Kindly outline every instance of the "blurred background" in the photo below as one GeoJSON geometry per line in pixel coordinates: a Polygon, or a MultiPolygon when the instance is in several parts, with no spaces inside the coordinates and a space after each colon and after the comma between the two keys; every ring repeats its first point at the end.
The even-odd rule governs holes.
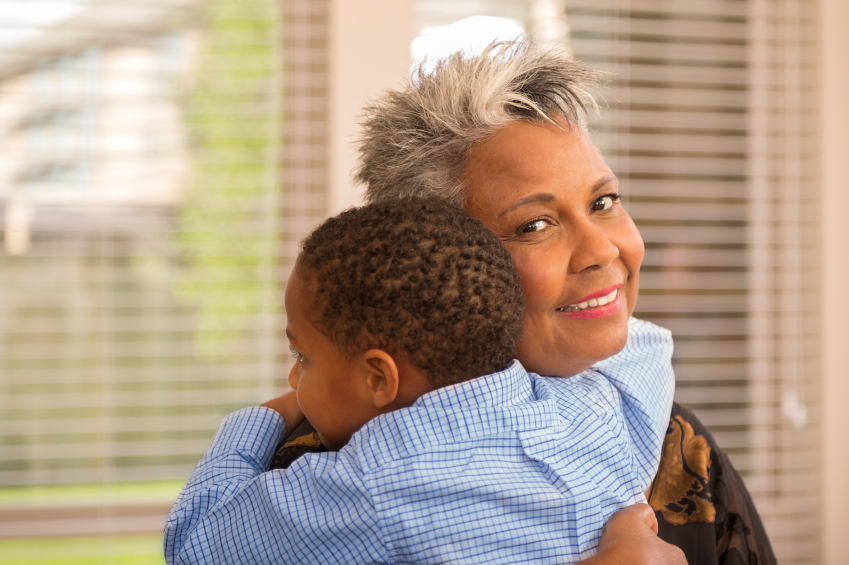
{"type": "Polygon", "coordinates": [[[677,400],[693,409],[725,449],[748,484],[782,564],[841,563],[847,496],[839,483],[847,457],[847,373],[839,355],[848,344],[849,307],[839,283],[848,276],[845,211],[849,206],[840,181],[849,125],[843,94],[849,86],[848,7],[837,0],[0,0],[0,564],[160,564],[163,518],[226,413],[280,394],[291,362],[285,342],[282,295],[301,238],[325,217],[361,200],[350,180],[359,110],[368,98],[403,81],[414,61],[523,34],[569,47],[580,61],[615,73],[601,115],[593,120],[594,139],[617,175],[647,247],[637,314],[674,331],[677,400]]]}

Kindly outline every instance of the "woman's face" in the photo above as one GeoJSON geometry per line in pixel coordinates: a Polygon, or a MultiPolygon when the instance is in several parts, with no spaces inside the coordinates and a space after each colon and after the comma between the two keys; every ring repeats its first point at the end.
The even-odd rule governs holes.
{"type": "Polygon", "coordinates": [[[637,300],[639,270],[645,251],[640,234],[619,201],[618,182],[595,147],[578,127],[559,121],[564,128],[521,122],[509,125],[491,139],[474,147],[462,178],[468,187],[466,209],[494,232],[501,239],[512,256],[522,280],[526,300],[524,330],[517,357],[529,371],[551,376],[570,377],[621,351],[627,340],[627,323],[637,300]]]}

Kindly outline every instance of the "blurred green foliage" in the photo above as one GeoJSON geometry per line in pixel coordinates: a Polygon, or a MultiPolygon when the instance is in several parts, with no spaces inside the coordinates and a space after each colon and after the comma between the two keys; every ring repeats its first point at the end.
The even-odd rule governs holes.
{"type": "Polygon", "coordinates": [[[91,483],[35,485],[0,486],[0,508],[19,507],[35,508],[39,507],[87,505],[97,505],[171,503],[176,500],[185,480],[174,480],[135,481],[114,483],[91,483]]]}
{"type": "Polygon", "coordinates": [[[115,537],[52,538],[11,540],[0,540],[0,565],[165,565],[162,547],[162,535],[153,535],[121,536],[115,537]]]}
{"type": "Polygon", "coordinates": [[[277,315],[274,276],[276,272],[275,204],[277,153],[279,125],[278,98],[280,94],[277,46],[275,6],[272,0],[211,0],[203,4],[203,31],[199,66],[186,102],[186,117],[193,143],[193,181],[178,212],[178,229],[174,239],[184,266],[176,283],[177,296],[198,308],[198,335],[201,348],[207,353],[221,353],[222,343],[250,336],[249,326],[259,313],[277,315]]]}

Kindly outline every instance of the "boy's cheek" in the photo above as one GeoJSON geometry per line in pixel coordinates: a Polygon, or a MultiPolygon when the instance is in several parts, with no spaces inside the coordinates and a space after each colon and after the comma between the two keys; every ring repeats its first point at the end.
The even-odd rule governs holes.
{"type": "Polygon", "coordinates": [[[316,428],[321,424],[323,413],[328,409],[326,405],[322,411],[321,401],[318,406],[314,406],[316,398],[316,394],[311,388],[310,383],[303,379],[299,379],[297,388],[293,387],[296,391],[296,397],[299,407],[305,418],[313,424],[316,428]]]}
{"type": "Polygon", "coordinates": [[[296,362],[293,366],[289,373],[288,378],[288,384],[293,390],[297,390],[300,378],[300,370],[299,363],[296,362]]]}

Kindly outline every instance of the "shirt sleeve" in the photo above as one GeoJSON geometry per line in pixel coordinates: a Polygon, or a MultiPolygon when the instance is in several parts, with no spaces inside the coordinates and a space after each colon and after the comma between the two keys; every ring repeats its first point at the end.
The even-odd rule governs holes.
{"type": "Polygon", "coordinates": [[[675,380],[671,362],[673,347],[671,332],[648,322],[632,318],[629,322],[629,334],[625,348],[618,354],[593,366],[593,370],[603,375],[622,395],[622,410],[633,447],[634,470],[645,484],[643,489],[647,488],[657,471],[664,439],[668,425],[675,387],[675,380]]]}
{"type": "Polygon", "coordinates": [[[261,407],[253,407],[236,412],[225,419],[214,438],[212,444],[178,498],[167,520],[165,528],[165,557],[168,564],[221,563],[367,563],[387,561],[377,516],[354,450],[347,447],[340,452],[315,454],[299,459],[288,469],[265,472],[277,443],[285,428],[282,418],[275,411],[261,407]]]}

